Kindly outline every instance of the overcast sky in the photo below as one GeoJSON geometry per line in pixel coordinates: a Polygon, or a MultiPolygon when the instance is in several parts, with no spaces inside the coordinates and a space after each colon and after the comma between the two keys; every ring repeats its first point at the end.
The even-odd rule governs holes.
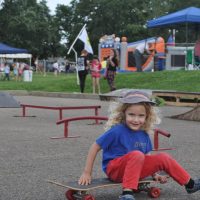
{"type": "MultiPolygon", "coordinates": [[[[55,14],[55,9],[57,5],[58,4],[70,5],[68,4],[72,1],[70,0],[45,0],[47,1],[47,5],[51,11],[51,14],[55,14]]],[[[0,5],[1,3],[5,0],[0,0],[0,5]]],[[[40,0],[37,0],[37,2],[40,2],[40,0]]],[[[1,9],[1,5],[0,7],[1,9]]]]}
{"type": "Polygon", "coordinates": [[[70,0],[47,0],[47,5],[51,11],[52,15],[53,14],[55,13],[55,9],[57,5],[58,4],[70,5],[68,4],[72,1],[70,0]]]}

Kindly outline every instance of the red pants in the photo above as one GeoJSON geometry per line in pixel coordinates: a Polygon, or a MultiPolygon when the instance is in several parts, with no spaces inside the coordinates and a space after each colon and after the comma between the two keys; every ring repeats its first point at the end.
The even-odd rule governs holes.
{"type": "Polygon", "coordinates": [[[123,156],[110,161],[107,167],[107,171],[106,172],[108,177],[112,180],[116,182],[122,182],[122,187],[125,188],[133,189],[137,189],[139,180],[144,178],[150,176],[159,171],[164,171],[172,177],[175,181],[181,185],[183,185],[187,184],[190,178],[190,176],[187,171],[174,160],[171,156],[166,153],[160,153],[153,155],[146,155],[139,151],[133,151],[123,156]]]}

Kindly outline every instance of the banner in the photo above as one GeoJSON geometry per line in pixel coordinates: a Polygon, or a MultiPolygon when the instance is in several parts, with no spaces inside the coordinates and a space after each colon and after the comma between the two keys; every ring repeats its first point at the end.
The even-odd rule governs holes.
{"type": "Polygon", "coordinates": [[[169,46],[175,46],[175,43],[173,35],[170,35],[167,41],[166,45],[169,46]]]}
{"type": "Polygon", "coordinates": [[[82,32],[80,33],[78,38],[83,42],[84,42],[84,49],[88,51],[86,52],[93,54],[93,50],[89,40],[89,39],[85,26],[82,30],[82,32]]]}

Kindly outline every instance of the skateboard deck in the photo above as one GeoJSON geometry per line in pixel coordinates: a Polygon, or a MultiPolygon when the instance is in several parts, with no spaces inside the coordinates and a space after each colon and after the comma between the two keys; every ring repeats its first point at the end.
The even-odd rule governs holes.
{"type": "MultiPolygon", "coordinates": [[[[88,194],[89,191],[102,188],[118,186],[122,184],[121,183],[117,183],[112,181],[107,178],[98,178],[96,179],[92,179],[92,180],[91,184],[87,185],[79,185],[77,180],[75,181],[68,181],[70,182],[65,181],[59,182],[52,180],[48,180],[46,181],[50,183],[68,189],[65,194],[67,199],[70,200],[82,199],[83,200],[95,200],[95,199],[92,195],[88,194]]],[[[160,196],[160,188],[155,187],[151,187],[151,184],[156,183],[158,183],[156,181],[151,178],[146,178],[144,179],[139,181],[138,190],[134,192],[136,192],[137,193],[143,191],[147,192],[150,197],[157,198],[160,196]]]]}
{"type": "Polygon", "coordinates": [[[111,181],[107,178],[98,178],[96,179],[92,179],[92,183],[88,185],[80,185],[79,186],[78,181],[73,181],[67,182],[63,181],[62,183],[56,181],[48,180],[48,182],[62,187],[74,190],[81,191],[88,191],[103,187],[108,187],[120,185],[120,183],[116,183],[111,181]]]}

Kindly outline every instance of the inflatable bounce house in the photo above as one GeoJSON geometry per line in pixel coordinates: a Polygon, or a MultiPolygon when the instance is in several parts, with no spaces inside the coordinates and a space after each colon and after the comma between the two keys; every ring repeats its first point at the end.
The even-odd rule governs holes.
{"type": "Polygon", "coordinates": [[[155,57],[157,57],[163,59],[165,58],[165,42],[163,38],[161,37],[155,37],[149,38],[135,42],[131,43],[127,43],[127,39],[126,37],[122,37],[121,42],[119,37],[115,37],[114,33],[113,35],[106,35],[100,38],[99,43],[98,49],[99,55],[99,59],[101,62],[105,60],[109,55],[111,49],[113,48],[117,50],[120,62],[119,71],[136,71],[134,55],[134,51],[137,45],[143,43],[144,43],[148,44],[149,48],[149,54],[144,54],[143,59],[143,66],[142,64],[143,71],[152,71],[155,67],[155,57]]]}

